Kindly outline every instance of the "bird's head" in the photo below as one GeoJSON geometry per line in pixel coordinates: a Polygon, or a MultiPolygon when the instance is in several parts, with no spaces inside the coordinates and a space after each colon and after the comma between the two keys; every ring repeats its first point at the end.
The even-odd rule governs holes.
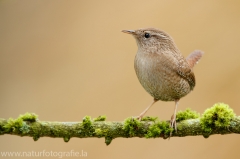
{"type": "Polygon", "coordinates": [[[151,52],[162,51],[172,49],[176,49],[176,47],[171,36],[166,33],[166,32],[153,28],[144,28],[146,29],[128,30],[122,30],[122,32],[127,33],[133,35],[137,42],[139,50],[140,49],[142,49],[147,50],[151,52]]]}

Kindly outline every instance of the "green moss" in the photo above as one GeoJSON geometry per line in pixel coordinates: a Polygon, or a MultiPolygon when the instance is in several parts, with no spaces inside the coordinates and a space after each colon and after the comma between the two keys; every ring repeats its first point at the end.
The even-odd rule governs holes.
{"type": "Polygon", "coordinates": [[[174,129],[170,128],[169,122],[168,124],[166,121],[157,121],[151,125],[148,130],[147,134],[144,136],[147,138],[155,138],[161,136],[166,139],[173,130],[174,129]]]}
{"type": "Polygon", "coordinates": [[[95,129],[95,133],[98,137],[102,137],[103,135],[103,133],[101,129],[95,129]]]}
{"type": "Polygon", "coordinates": [[[105,121],[106,120],[106,116],[104,114],[103,116],[99,116],[99,117],[93,119],[94,122],[99,121],[105,121]]]}
{"type": "MultiPolygon", "coordinates": [[[[4,134],[5,131],[4,124],[3,122],[0,122],[0,135],[4,134]]],[[[1,120],[1,119],[0,118],[0,120],[1,120]]]]}
{"type": "Polygon", "coordinates": [[[33,113],[27,113],[29,112],[25,113],[24,115],[20,115],[19,118],[20,118],[24,121],[28,121],[33,122],[37,120],[38,116],[37,115],[33,113]]]}
{"type": "Polygon", "coordinates": [[[200,117],[200,114],[195,111],[193,111],[189,108],[188,108],[184,111],[178,111],[178,113],[176,115],[176,122],[177,122],[189,119],[195,119],[200,117]]]}
{"type": "Polygon", "coordinates": [[[137,119],[131,117],[129,118],[128,118],[124,121],[123,130],[125,130],[126,133],[130,136],[135,136],[138,132],[139,129],[141,125],[141,122],[137,119]]]}
{"type": "Polygon", "coordinates": [[[23,115],[21,115],[16,119],[9,118],[7,124],[3,126],[6,132],[20,133],[24,134],[30,132],[29,127],[26,122],[33,122],[37,120],[37,115],[33,113],[26,113],[23,115]]]}
{"type": "Polygon", "coordinates": [[[40,138],[39,135],[34,135],[33,138],[34,141],[36,141],[40,138]]]}
{"type": "Polygon", "coordinates": [[[31,127],[25,123],[27,122],[23,122],[22,128],[21,126],[19,129],[23,134],[29,133],[28,132],[31,130],[29,128],[31,127]]]}
{"type": "Polygon", "coordinates": [[[110,136],[111,136],[109,133],[108,129],[105,129],[103,126],[101,130],[100,128],[95,129],[95,132],[93,133],[95,133],[97,137],[110,136]]]}
{"type": "Polygon", "coordinates": [[[109,136],[106,136],[105,138],[105,142],[107,146],[112,142],[113,138],[109,136]]]}
{"type": "Polygon", "coordinates": [[[107,130],[103,129],[105,128],[99,129],[100,128],[94,129],[93,126],[93,121],[96,122],[97,121],[104,121],[106,120],[106,116],[100,116],[96,118],[95,117],[92,122],[91,117],[89,116],[85,116],[83,119],[83,121],[81,125],[82,129],[78,131],[80,132],[79,133],[83,134],[85,136],[93,136],[95,135],[99,137],[107,136],[108,134],[107,130]]]}
{"type": "Polygon", "coordinates": [[[101,137],[105,137],[105,142],[107,146],[112,142],[113,138],[111,134],[109,132],[107,128],[105,129],[103,126],[100,130],[100,128],[95,129],[95,132],[94,132],[96,136],[100,138],[101,137]]]}
{"type": "Polygon", "coordinates": [[[153,117],[147,116],[145,117],[144,117],[140,120],[143,121],[151,121],[155,122],[158,118],[159,117],[153,117]]]}
{"type": "Polygon", "coordinates": [[[9,118],[7,124],[5,125],[4,126],[5,131],[8,132],[17,132],[17,130],[23,126],[23,120],[21,119],[15,119],[15,120],[11,118],[9,118]]]}
{"type": "Polygon", "coordinates": [[[68,142],[70,139],[70,137],[68,136],[66,136],[62,139],[64,139],[64,142],[68,142]]]}
{"type": "MultiPolygon", "coordinates": [[[[107,146],[111,143],[113,139],[113,135],[111,133],[111,129],[110,131],[108,126],[102,126],[100,129],[100,127],[95,129],[94,131],[94,135],[100,138],[103,137],[105,138],[105,142],[107,146]]],[[[104,116],[100,116],[96,119],[94,120],[96,121],[105,121],[106,117],[104,116]]],[[[104,124],[108,124],[110,123],[106,123],[104,124]]]]}
{"type": "MultiPolygon", "coordinates": [[[[33,134],[33,140],[36,141],[39,139],[41,134],[40,135],[41,131],[38,129],[41,128],[39,125],[45,125],[43,124],[39,124],[35,123],[31,125],[31,129],[33,134]]],[[[43,130],[44,132],[44,129],[43,130]]]]}
{"type": "Polygon", "coordinates": [[[84,136],[93,136],[95,132],[95,131],[92,125],[92,121],[90,116],[85,116],[83,119],[83,120],[80,126],[81,130],[78,132],[84,136]]]}
{"type": "Polygon", "coordinates": [[[203,113],[201,119],[200,117],[200,121],[203,131],[205,132],[204,137],[208,137],[210,133],[211,133],[214,128],[225,128],[229,127],[229,125],[232,119],[236,116],[232,109],[226,104],[222,103],[218,103],[213,106],[214,107],[209,108],[203,113]]]}
{"type": "Polygon", "coordinates": [[[85,116],[83,119],[83,120],[82,124],[84,128],[87,128],[91,126],[92,124],[91,117],[89,116],[85,116]]]}

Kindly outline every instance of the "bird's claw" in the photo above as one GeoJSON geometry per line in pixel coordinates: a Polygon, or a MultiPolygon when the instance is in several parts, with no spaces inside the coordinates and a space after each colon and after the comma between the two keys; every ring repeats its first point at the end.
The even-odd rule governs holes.
{"type": "MultiPolygon", "coordinates": [[[[170,127],[173,128],[174,127],[175,132],[177,132],[177,128],[176,117],[172,116],[170,122],[170,127]]],[[[171,130],[169,138],[169,140],[172,135],[173,130],[172,132],[171,130]]]]}
{"type": "Polygon", "coordinates": [[[142,116],[134,116],[136,117],[132,116],[131,120],[132,118],[132,122],[135,118],[136,119],[140,121],[142,120],[142,116]]]}
{"type": "Polygon", "coordinates": [[[139,116],[135,118],[138,119],[140,121],[141,121],[143,117],[142,116],[139,116]]]}

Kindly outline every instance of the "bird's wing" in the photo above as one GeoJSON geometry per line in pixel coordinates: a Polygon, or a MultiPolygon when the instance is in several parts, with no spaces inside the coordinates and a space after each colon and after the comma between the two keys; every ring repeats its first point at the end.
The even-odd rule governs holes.
{"type": "Polygon", "coordinates": [[[201,57],[202,57],[203,53],[203,52],[199,50],[196,50],[192,52],[186,59],[191,69],[192,68],[193,68],[195,64],[197,64],[201,57]]]}
{"type": "Polygon", "coordinates": [[[195,78],[194,74],[187,61],[179,52],[179,56],[178,53],[169,52],[164,54],[167,57],[163,58],[167,61],[163,62],[165,63],[165,67],[167,66],[168,68],[173,70],[174,73],[175,71],[177,75],[184,79],[189,83],[190,87],[190,88],[192,91],[195,85],[195,78]]]}
{"type": "Polygon", "coordinates": [[[192,70],[189,66],[189,65],[186,60],[187,59],[182,58],[180,60],[179,58],[178,68],[177,66],[177,71],[178,75],[179,75],[183,78],[189,83],[191,89],[192,91],[195,85],[195,78],[194,74],[192,70]]]}

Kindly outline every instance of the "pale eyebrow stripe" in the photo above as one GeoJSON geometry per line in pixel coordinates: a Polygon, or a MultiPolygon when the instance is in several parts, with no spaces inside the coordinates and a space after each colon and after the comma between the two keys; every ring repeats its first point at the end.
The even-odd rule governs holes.
{"type": "MultiPolygon", "coordinates": [[[[155,35],[161,36],[163,38],[167,38],[169,37],[165,35],[160,33],[161,34],[157,33],[153,33],[155,32],[151,33],[150,34],[154,36],[155,35]]],[[[148,33],[148,32],[147,31],[147,33],[148,33]]]]}

